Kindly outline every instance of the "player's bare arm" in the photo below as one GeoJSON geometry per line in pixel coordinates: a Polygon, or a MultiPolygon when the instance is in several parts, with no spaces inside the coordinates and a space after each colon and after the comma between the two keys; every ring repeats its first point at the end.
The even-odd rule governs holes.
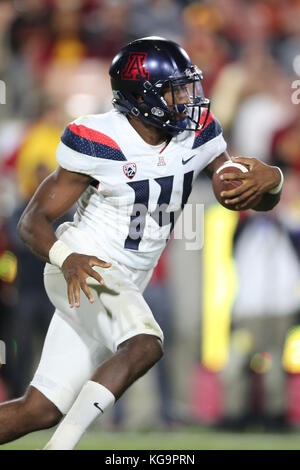
{"type": "MultiPolygon", "coordinates": [[[[49,262],[49,252],[52,246],[57,242],[57,238],[52,227],[52,222],[67,212],[79,198],[92,181],[92,177],[82,174],[68,171],[58,167],[57,170],[47,177],[40,186],[26,208],[22,215],[18,225],[18,232],[21,238],[34,254],[44,261],[49,262]]],[[[64,261],[61,267],[62,271],[67,282],[67,289],[70,306],[74,307],[74,301],[77,308],[80,304],[80,288],[92,303],[94,300],[86,282],[86,278],[90,276],[96,279],[100,284],[104,284],[103,278],[93,269],[93,266],[108,267],[111,265],[95,257],[76,253],[71,253],[64,261]]]]}
{"type": "MultiPolygon", "coordinates": [[[[273,195],[269,191],[280,185],[281,179],[281,174],[278,168],[273,166],[268,165],[255,158],[239,157],[232,157],[232,162],[242,164],[248,168],[248,172],[244,173],[226,173],[221,175],[221,179],[229,181],[237,180],[241,180],[242,184],[234,189],[227,191],[223,191],[221,194],[227,204],[232,206],[236,210],[242,210],[246,207],[260,195],[262,196],[261,202],[252,209],[259,211],[269,211],[280,201],[281,191],[273,195]]],[[[212,177],[213,173],[224,163],[229,160],[224,153],[218,157],[207,167],[205,171],[208,176],[212,177]]]]}
{"type": "Polygon", "coordinates": [[[229,160],[223,152],[221,155],[216,158],[204,169],[204,173],[211,179],[213,175],[218,169],[219,167],[229,160]]]}

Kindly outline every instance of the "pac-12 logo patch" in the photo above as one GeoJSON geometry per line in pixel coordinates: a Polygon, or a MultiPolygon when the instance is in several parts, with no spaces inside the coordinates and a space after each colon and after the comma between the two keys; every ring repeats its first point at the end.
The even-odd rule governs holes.
{"type": "Polygon", "coordinates": [[[146,70],[145,61],[148,53],[142,52],[131,52],[129,56],[127,63],[125,67],[121,73],[121,78],[124,80],[140,80],[142,79],[149,80],[150,73],[146,70]]]}
{"type": "Polygon", "coordinates": [[[130,179],[131,179],[135,176],[137,169],[136,164],[134,163],[130,163],[123,165],[123,170],[125,175],[130,179]]]}

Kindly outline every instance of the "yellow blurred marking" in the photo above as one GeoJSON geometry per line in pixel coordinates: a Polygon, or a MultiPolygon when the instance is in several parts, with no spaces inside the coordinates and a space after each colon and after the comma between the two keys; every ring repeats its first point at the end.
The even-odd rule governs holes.
{"type": "Polygon", "coordinates": [[[215,372],[222,370],[226,364],[228,357],[230,326],[231,311],[236,292],[236,278],[232,253],[232,247],[233,237],[238,220],[238,213],[226,209],[218,204],[208,208],[205,215],[205,234],[203,254],[204,259],[203,268],[203,330],[202,353],[202,361],[203,365],[215,372]]]}

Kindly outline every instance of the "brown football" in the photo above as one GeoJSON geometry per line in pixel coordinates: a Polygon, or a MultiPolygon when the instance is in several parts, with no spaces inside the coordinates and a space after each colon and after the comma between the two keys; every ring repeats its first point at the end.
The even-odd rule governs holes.
{"type": "MultiPolygon", "coordinates": [[[[235,163],[231,161],[223,163],[213,175],[212,181],[213,189],[215,195],[220,204],[227,208],[231,210],[240,210],[235,208],[235,206],[229,205],[226,204],[221,196],[222,192],[234,189],[242,184],[242,180],[235,180],[225,181],[220,179],[220,176],[225,173],[243,173],[248,172],[247,167],[239,163],[235,163]]],[[[250,209],[256,206],[261,200],[260,194],[256,199],[243,209],[244,210],[250,209]]]]}

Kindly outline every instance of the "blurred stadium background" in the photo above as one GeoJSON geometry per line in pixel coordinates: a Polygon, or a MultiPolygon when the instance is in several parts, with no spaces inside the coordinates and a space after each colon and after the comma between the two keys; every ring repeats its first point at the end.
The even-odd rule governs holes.
{"type": "MultiPolygon", "coordinates": [[[[81,115],[108,111],[112,106],[108,69],[112,58],[122,45],[139,37],[158,35],[180,42],[204,73],[204,92],[212,100],[212,110],[223,126],[230,154],[257,157],[268,163],[279,165],[285,173],[285,184],[281,203],[271,213],[231,212],[217,205],[208,180],[201,175],[191,195],[190,203],[205,203],[205,239],[202,251],[186,250],[186,240],[172,240],[156,270],[145,296],[166,335],[165,359],[126,393],[112,412],[96,423],[81,443],[84,448],[189,448],[193,449],[254,448],[300,448],[298,432],[300,425],[300,84],[300,0],[213,0],[207,1],[159,0],[0,0],[0,349],[0,402],[17,397],[24,393],[38,362],[44,338],[53,310],[44,293],[42,281],[43,264],[33,257],[18,239],[15,228],[22,210],[40,182],[56,167],[55,150],[65,124],[81,115]]],[[[36,448],[46,442],[48,433],[34,434],[2,448],[36,448]]]]}

